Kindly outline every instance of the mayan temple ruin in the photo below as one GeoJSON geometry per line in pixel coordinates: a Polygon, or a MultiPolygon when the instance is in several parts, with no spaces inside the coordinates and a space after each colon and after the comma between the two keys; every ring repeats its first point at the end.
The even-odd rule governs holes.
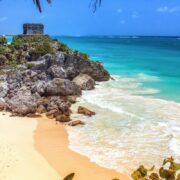
{"type": "Polygon", "coordinates": [[[43,35],[44,33],[44,25],[42,24],[28,23],[27,23],[23,25],[23,34],[26,35],[43,35]]]}

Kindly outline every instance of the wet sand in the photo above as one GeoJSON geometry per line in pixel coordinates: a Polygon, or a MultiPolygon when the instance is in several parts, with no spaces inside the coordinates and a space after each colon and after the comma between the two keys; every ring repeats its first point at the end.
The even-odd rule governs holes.
{"type": "Polygon", "coordinates": [[[34,133],[35,145],[36,149],[40,152],[53,168],[63,177],[73,172],[75,173],[75,177],[74,180],[111,180],[114,178],[116,178],[120,180],[125,180],[130,179],[125,175],[121,174],[113,170],[108,169],[101,167],[98,165],[92,162],[86,157],[79,154],[70,150],[68,147],[68,136],[65,128],[64,125],[60,124],[55,124],[57,123],[53,120],[48,119],[45,117],[41,118],[38,118],[38,124],[37,128],[34,133]]]}

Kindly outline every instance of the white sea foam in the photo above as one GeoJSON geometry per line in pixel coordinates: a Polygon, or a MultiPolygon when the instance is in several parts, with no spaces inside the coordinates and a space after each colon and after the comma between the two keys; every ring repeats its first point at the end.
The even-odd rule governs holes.
{"type": "Polygon", "coordinates": [[[160,79],[153,76],[153,77],[142,74],[139,75],[126,77],[120,76],[115,76],[115,81],[111,81],[99,83],[94,91],[85,91],[77,104],[73,105],[73,111],[76,110],[78,105],[83,105],[97,112],[97,115],[91,118],[89,118],[79,115],[80,116],[74,115],[74,118],[79,118],[85,121],[87,125],[80,127],[67,127],[68,131],[71,149],[89,157],[93,161],[102,166],[115,169],[120,172],[129,172],[140,164],[144,164],[150,167],[153,164],[160,165],[163,159],[171,154],[178,160],[180,160],[180,104],[172,101],[168,101],[139,95],[145,93],[152,94],[158,92],[158,90],[142,87],[142,81],[159,81],[160,79]]]}

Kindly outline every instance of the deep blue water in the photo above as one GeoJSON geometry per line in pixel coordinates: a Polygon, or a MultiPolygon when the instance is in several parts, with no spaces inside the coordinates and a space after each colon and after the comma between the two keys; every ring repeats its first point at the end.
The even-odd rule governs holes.
{"type": "Polygon", "coordinates": [[[65,43],[73,49],[85,52],[90,55],[90,59],[102,61],[109,72],[113,75],[117,75],[122,77],[137,78],[141,84],[141,88],[145,87],[149,89],[148,93],[144,92],[144,96],[151,96],[180,102],[180,38],[176,37],[60,37],[56,36],[55,38],[65,43]],[[152,90],[152,93],[149,91],[152,90]]]}

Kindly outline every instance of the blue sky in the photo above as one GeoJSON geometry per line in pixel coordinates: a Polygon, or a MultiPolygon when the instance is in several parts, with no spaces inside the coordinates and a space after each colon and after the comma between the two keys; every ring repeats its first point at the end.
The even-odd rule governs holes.
{"type": "Polygon", "coordinates": [[[45,0],[42,0],[43,13],[40,14],[31,0],[0,0],[0,34],[20,34],[22,31],[22,24],[26,22],[37,22],[44,23],[46,33],[53,35],[71,35],[75,36],[82,35],[180,35],[180,0],[103,0],[102,6],[98,9],[96,13],[92,13],[92,11],[89,7],[89,0],[53,0],[52,6],[48,6],[45,0]]]}

